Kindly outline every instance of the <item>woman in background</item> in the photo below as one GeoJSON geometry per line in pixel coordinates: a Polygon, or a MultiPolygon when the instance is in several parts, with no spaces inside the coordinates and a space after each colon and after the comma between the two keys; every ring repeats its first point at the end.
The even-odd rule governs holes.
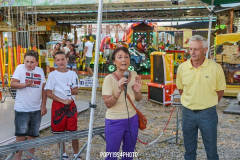
{"type": "Polygon", "coordinates": [[[75,49],[75,45],[74,44],[70,44],[70,49],[69,47],[70,51],[67,53],[66,57],[67,55],[68,61],[67,67],[70,69],[75,71],[76,72],[77,72],[77,68],[76,61],[77,57],[79,57],[79,56],[76,51],[75,49]]]}
{"type": "Polygon", "coordinates": [[[56,43],[56,45],[55,45],[53,50],[51,52],[52,57],[54,57],[56,52],[61,51],[61,44],[60,43],[56,43]]]}

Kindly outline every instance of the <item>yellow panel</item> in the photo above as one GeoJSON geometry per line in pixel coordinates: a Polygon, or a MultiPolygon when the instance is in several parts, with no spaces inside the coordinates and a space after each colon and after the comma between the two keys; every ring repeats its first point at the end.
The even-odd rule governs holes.
{"type": "Polygon", "coordinates": [[[149,55],[161,55],[166,54],[166,52],[153,52],[149,55]]]}
{"type": "Polygon", "coordinates": [[[233,85],[227,85],[227,87],[225,91],[224,92],[224,96],[236,97],[239,92],[240,88],[239,86],[233,85]]]}
{"type": "Polygon", "coordinates": [[[48,58],[49,63],[49,67],[54,67],[54,59],[52,58],[48,58]]]}
{"type": "Polygon", "coordinates": [[[150,65],[151,63],[150,68],[151,66],[150,70],[151,78],[151,82],[153,82],[153,54],[151,52],[150,57],[150,65]]]}
{"type": "Polygon", "coordinates": [[[228,85],[225,87],[230,88],[234,88],[239,90],[240,92],[240,85],[228,85]]]}
{"type": "Polygon", "coordinates": [[[216,45],[219,45],[225,42],[229,42],[233,43],[239,41],[240,41],[240,33],[234,33],[230,34],[225,34],[217,35],[216,38],[216,45]]]}
{"type": "Polygon", "coordinates": [[[165,64],[165,72],[166,74],[165,81],[169,81],[167,82],[172,81],[173,81],[173,69],[174,65],[173,58],[173,54],[167,54],[164,56],[165,64]]]}

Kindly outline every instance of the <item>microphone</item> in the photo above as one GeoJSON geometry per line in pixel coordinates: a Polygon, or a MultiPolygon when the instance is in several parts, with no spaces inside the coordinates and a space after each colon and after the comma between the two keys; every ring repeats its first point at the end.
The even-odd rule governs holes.
{"type": "MultiPolygon", "coordinates": [[[[129,72],[127,71],[125,71],[123,76],[124,76],[127,80],[129,76],[129,72]]],[[[126,97],[127,91],[127,83],[124,84],[124,89],[125,95],[126,97]]]]}

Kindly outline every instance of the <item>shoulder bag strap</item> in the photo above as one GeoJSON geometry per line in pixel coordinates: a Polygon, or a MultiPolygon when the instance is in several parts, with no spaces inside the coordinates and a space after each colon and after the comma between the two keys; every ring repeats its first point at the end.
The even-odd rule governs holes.
{"type": "Polygon", "coordinates": [[[135,110],[138,111],[138,110],[135,105],[132,101],[128,93],[127,96],[127,97],[129,101],[135,110]]]}

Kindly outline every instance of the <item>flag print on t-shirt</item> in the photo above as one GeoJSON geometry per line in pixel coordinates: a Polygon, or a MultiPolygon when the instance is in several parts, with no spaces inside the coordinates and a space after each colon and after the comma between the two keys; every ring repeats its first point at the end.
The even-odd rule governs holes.
{"type": "Polygon", "coordinates": [[[25,82],[29,82],[27,81],[32,80],[34,85],[35,86],[30,86],[33,88],[39,88],[39,87],[41,83],[41,76],[42,75],[33,73],[27,72],[26,71],[26,75],[25,82]]]}

